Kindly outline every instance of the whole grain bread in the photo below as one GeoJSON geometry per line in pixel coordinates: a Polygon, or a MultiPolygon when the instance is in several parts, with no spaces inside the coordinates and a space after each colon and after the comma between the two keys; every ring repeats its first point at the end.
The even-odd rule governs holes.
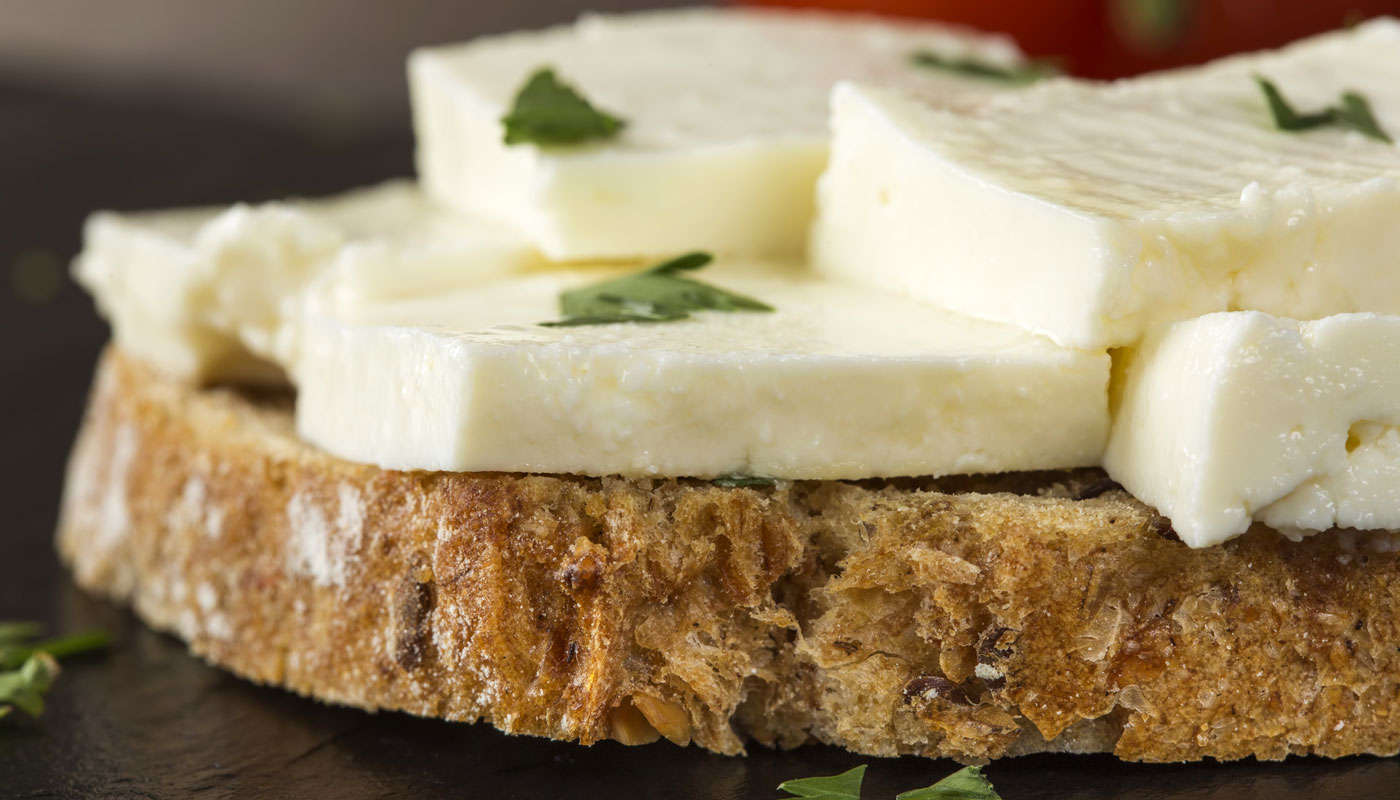
{"type": "Polygon", "coordinates": [[[132,358],[111,350],[103,358],[70,467],[58,547],[81,586],[129,603],[150,625],[176,633],[206,660],[248,678],[334,703],[493,724],[504,731],[591,742],[610,737],[631,743],[667,739],[736,754],[750,741],[787,747],[815,739],[871,754],[913,753],[975,761],[1037,751],[1108,752],[1147,762],[1400,751],[1400,559],[1389,536],[1322,535],[1295,544],[1262,527],[1221,547],[1193,551],[1176,540],[1166,521],[1092,471],[931,480],[784,483],[770,488],[722,488],[700,481],[386,471],[333,458],[299,441],[291,427],[291,398],[196,388],[165,377],[132,358]]]}

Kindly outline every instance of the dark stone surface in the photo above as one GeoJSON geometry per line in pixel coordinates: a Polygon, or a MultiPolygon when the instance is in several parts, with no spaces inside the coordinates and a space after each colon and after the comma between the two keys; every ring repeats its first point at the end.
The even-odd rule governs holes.
{"type": "MultiPolygon", "coordinates": [[[[0,797],[127,798],[228,797],[337,798],[403,797],[578,798],[773,798],[775,785],[785,778],[832,773],[870,761],[866,797],[881,798],[932,782],[957,767],[949,762],[867,759],[816,746],[782,754],[757,748],[748,758],[725,758],[662,743],[638,749],[605,744],[589,747],[502,735],[488,728],[334,708],[234,679],[188,656],[178,641],[145,630],[130,614],[72,589],[53,553],[51,538],[66,453],[76,427],[95,356],[107,332],[80,291],[65,282],[56,296],[22,299],[14,283],[16,265],[27,275],[63,268],[78,246],[81,222],[89,209],[157,207],[331,192],[411,170],[408,130],[390,134],[321,129],[292,130],[147,106],[94,103],[0,87],[0,420],[0,619],[40,619],[57,631],[103,626],[117,639],[109,654],[71,662],[50,695],[50,710],[40,721],[0,725],[0,797]]],[[[1140,798],[1245,799],[1400,797],[1400,762],[1394,759],[1296,760],[1271,764],[1157,766],[1124,764],[1107,757],[1036,757],[995,763],[986,770],[1007,800],[1140,798]]]]}

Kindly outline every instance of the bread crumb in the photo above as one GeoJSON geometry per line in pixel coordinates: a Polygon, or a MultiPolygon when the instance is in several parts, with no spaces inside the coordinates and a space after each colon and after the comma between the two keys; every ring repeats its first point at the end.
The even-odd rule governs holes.
{"type": "Polygon", "coordinates": [[[986,681],[994,681],[1005,677],[1003,672],[990,664],[982,663],[978,663],[975,667],[974,673],[977,678],[986,681]]]}

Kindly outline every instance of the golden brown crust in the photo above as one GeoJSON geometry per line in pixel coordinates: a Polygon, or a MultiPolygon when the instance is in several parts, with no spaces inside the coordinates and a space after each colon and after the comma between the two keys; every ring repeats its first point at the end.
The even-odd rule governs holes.
{"type": "Polygon", "coordinates": [[[1400,748],[1400,557],[1367,541],[1326,535],[1295,545],[1262,528],[1220,548],[1188,550],[1153,512],[1090,472],[880,483],[803,482],[771,489],[722,489],[700,482],[384,471],[335,459],[299,442],[291,428],[288,401],[187,387],[113,351],[104,358],[71,465],[59,535],[60,548],[82,586],[130,602],[149,624],[178,633],[201,657],[246,677],[333,702],[463,720],[485,719],[506,731],[591,742],[608,737],[639,743],[661,737],[728,753],[740,752],[745,737],[787,747],[813,738],[873,754],[916,753],[976,760],[1036,751],[1109,752],[1152,761],[1395,752],[1400,748]]]}

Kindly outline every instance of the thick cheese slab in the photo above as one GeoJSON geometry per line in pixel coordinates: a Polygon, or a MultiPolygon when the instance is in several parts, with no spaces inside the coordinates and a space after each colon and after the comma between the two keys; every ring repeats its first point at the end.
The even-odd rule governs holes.
{"type": "Polygon", "coordinates": [[[543,259],[521,239],[492,225],[438,210],[412,183],[396,182],[327,199],[136,214],[98,213],[86,225],[84,249],[75,264],[75,274],[113,325],[115,341],[170,373],[199,380],[280,381],[279,364],[288,362],[297,350],[296,331],[307,304],[320,309],[432,294],[537,266],[543,259]]]}
{"type": "Polygon", "coordinates": [[[1109,473],[1134,495],[1160,509],[1186,544],[1197,547],[1215,544],[1242,533],[1255,521],[1288,533],[1309,533],[1335,528],[1400,530],[1400,317],[1352,313],[1304,323],[1253,312],[1219,313],[1154,329],[1138,347],[1121,355],[1114,391],[1115,422],[1105,461],[1109,473]]]}
{"type": "Polygon", "coordinates": [[[337,455],[390,468],[711,477],[735,473],[780,478],[836,479],[1057,468],[1098,463],[1107,432],[1108,355],[1067,349],[1011,327],[957,318],[900,297],[813,278],[792,267],[731,260],[705,270],[698,279],[769,302],[776,312],[704,312],[678,322],[549,328],[535,324],[558,317],[559,292],[611,274],[596,268],[545,273],[501,282],[428,302],[387,304],[307,325],[295,376],[299,388],[297,423],[302,436],[337,455]]]}
{"type": "Polygon", "coordinates": [[[89,291],[103,316],[110,322],[115,343],[168,373],[197,380],[224,380],[246,383],[280,382],[278,368],[252,355],[235,336],[214,326],[201,309],[207,306],[207,293],[193,266],[192,243],[202,226],[218,214],[212,210],[201,209],[137,214],[98,213],[89,218],[84,231],[84,248],[72,267],[75,280],[89,291]]]}
{"type": "Polygon", "coordinates": [[[856,79],[905,88],[935,102],[987,89],[986,83],[912,65],[910,54],[923,50],[1001,65],[1015,64],[1020,56],[1008,40],[926,24],[878,22],[849,16],[734,9],[693,9],[614,16],[586,16],[573,26],[480,39],[469,44],[416,51],[409,63],[420,173],[428,193],[449,205],[510,224],[555,260],[608,259],[667,255],[694,249],[728,253],[793,255],[803,250],[814,207],[814,184],[827,159],[829,92],[838,79],[856,79]],[[615,139],[578,147],[505,146],[501,121],[529,75],[548,66],[596,105],[627,122],[615,139]]]}
{"type": "Polygon", "coordinates": [[[1198,69],[1099,87],[1062,80],[992,97],[960,114],[940,110],[893,90],[842,85],[834,95],[834,140],[830,168],[821,182],[812,258],[822,272],[900,290],[960,312],[1025,326],[1069,345],[1092,348],[1133,343],[1150,325],[1216,311],[1251,309],[1304,319],[1355,311],[1400,312],[1400,147],[1334,127],[1295,133],[1277,131],[1253,74],[1267,75],[1302,112],[1336,105],[1343,90],[1361,91],[1384,129],[1400,137],[1400,22],[1379,20],[1270,53],[1231,59],[1198,69]]]}

